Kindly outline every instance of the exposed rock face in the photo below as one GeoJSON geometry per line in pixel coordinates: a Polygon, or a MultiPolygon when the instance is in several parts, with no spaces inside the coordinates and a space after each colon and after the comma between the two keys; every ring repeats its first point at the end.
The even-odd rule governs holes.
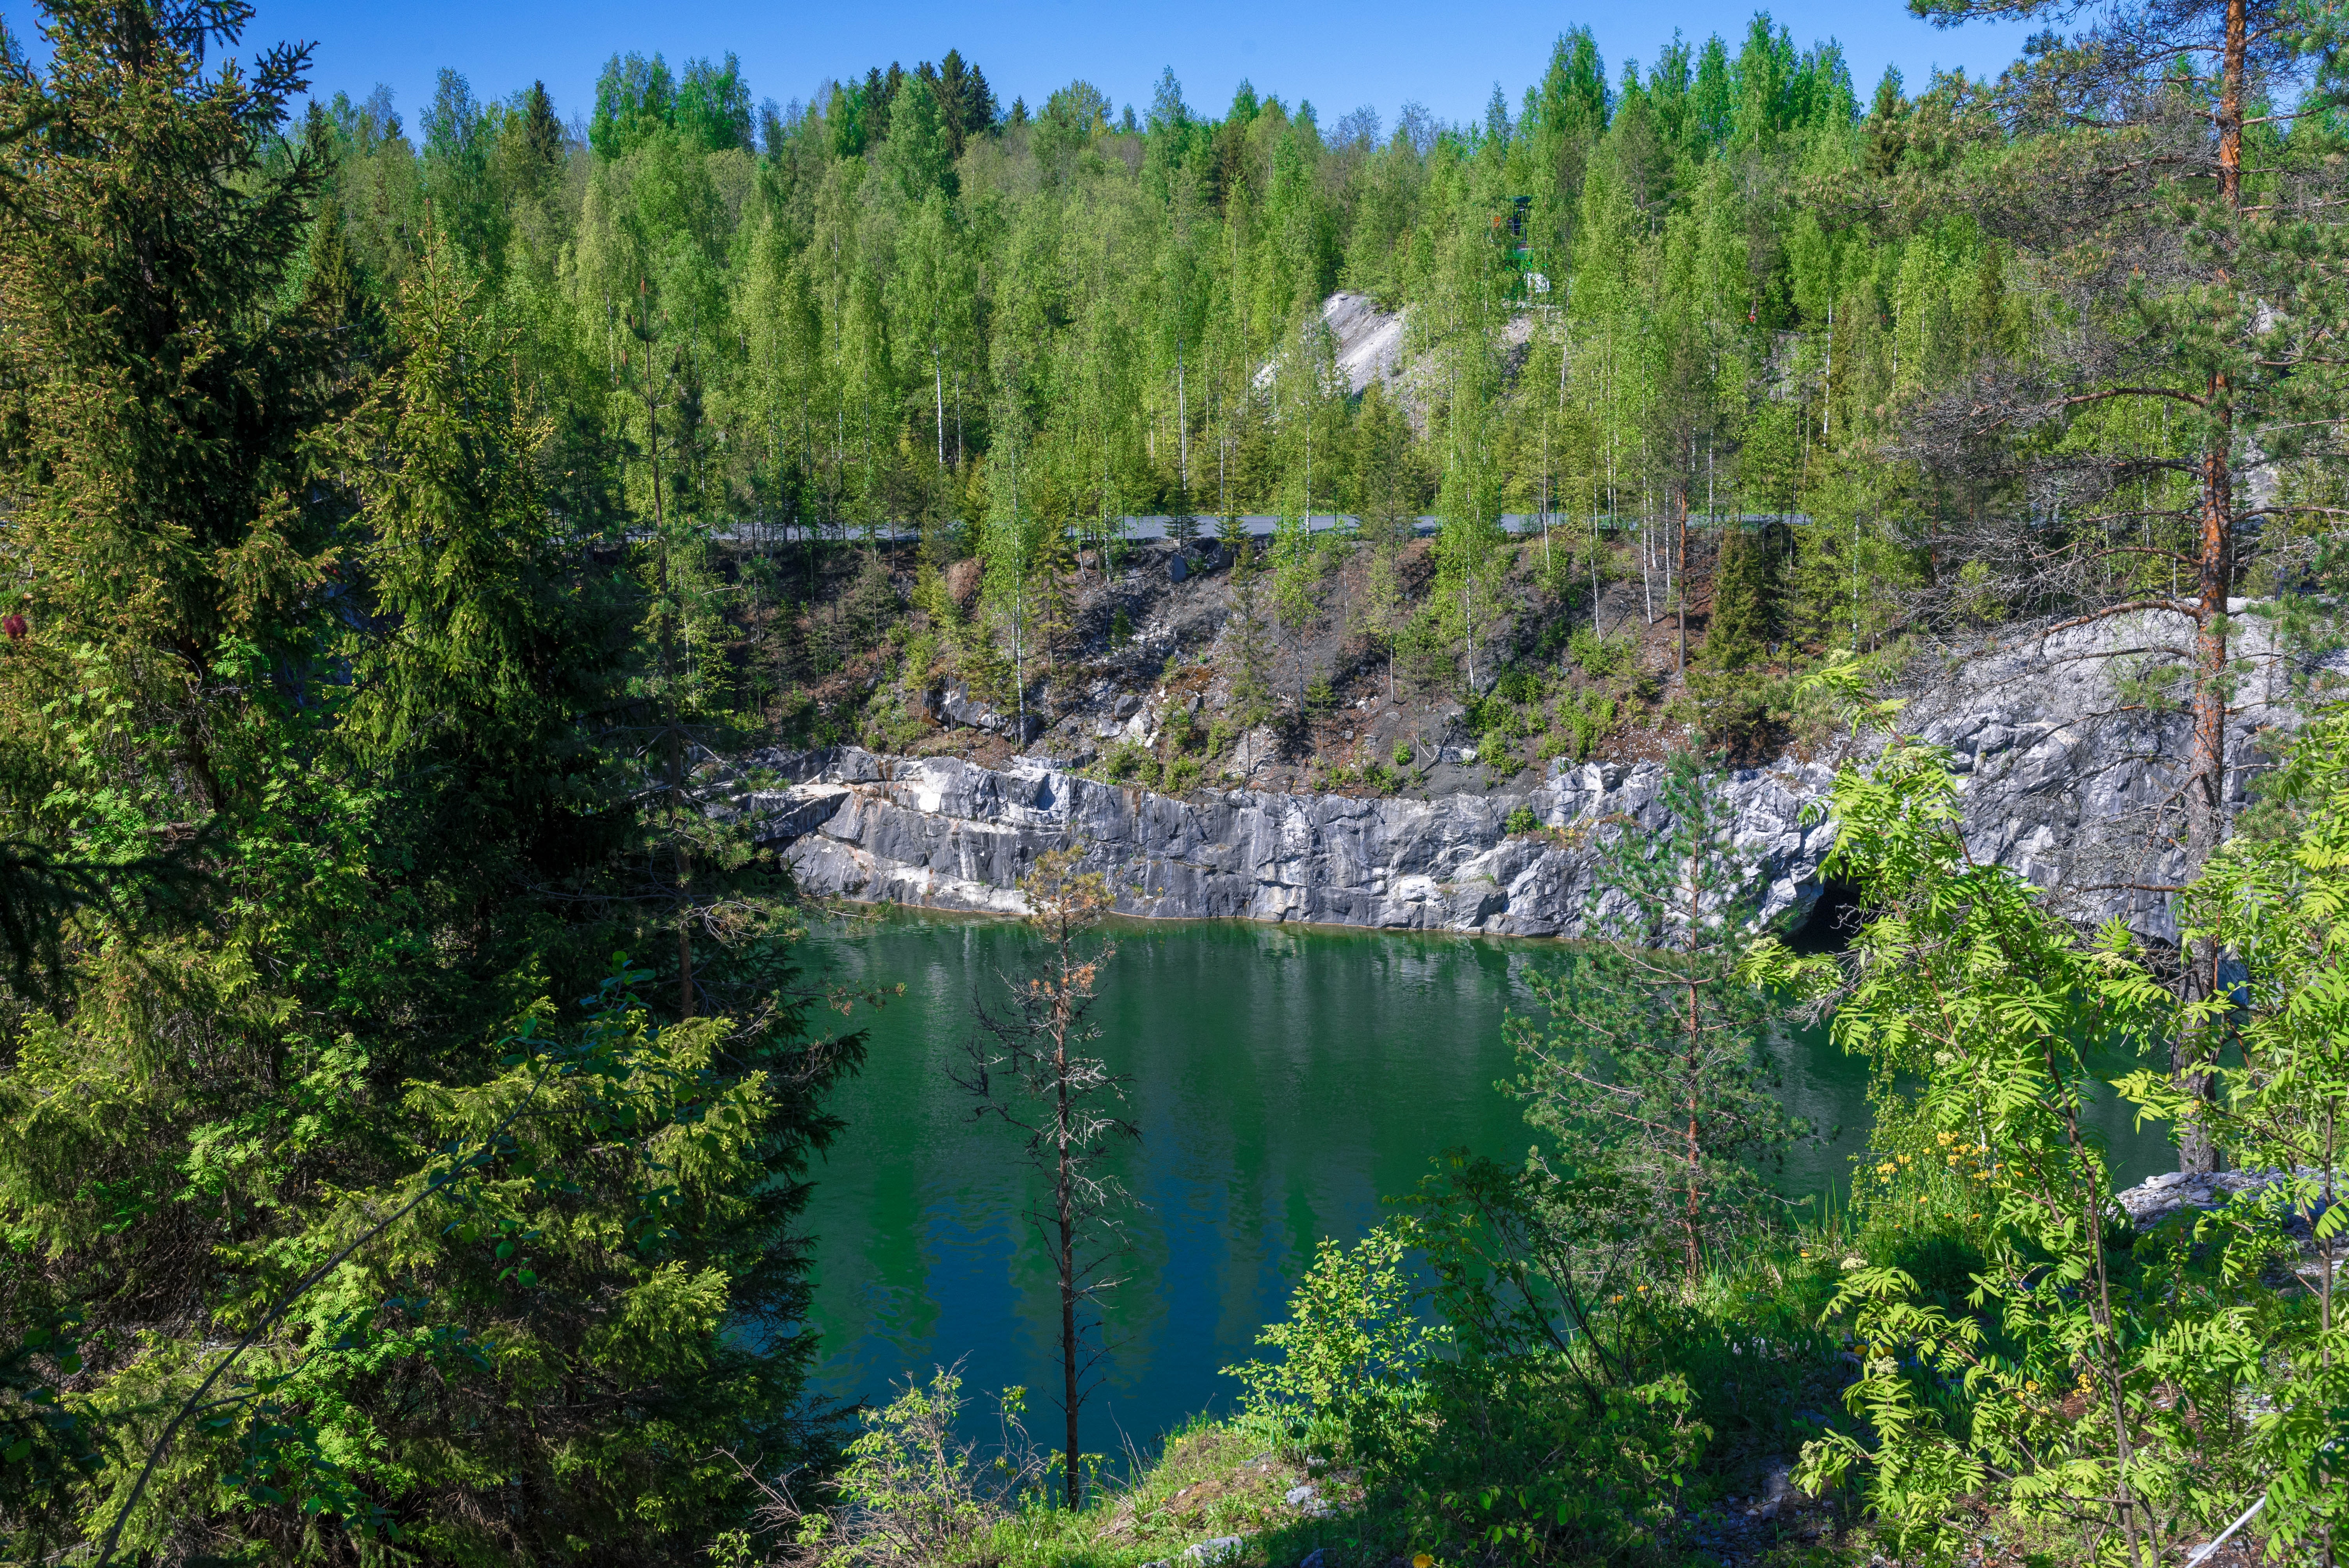
{"type": "Polygon", "coordinates": [[[940,708],[945,717],[952,723],[1007,735],[1017,734],[1018,743],[1022,744],[1033,739],[1043,728],[1042,721],[1037,715],[1003,714],[972,695],[962,682],[952,682],[946,688],[940,708]]]}
{"type": "MultiPolygon", "coordinates": [[[[2259,1170],[2220,1172],[2171,1172],[2160,1174],[2115,1195],[2115,1201],[2141,1231],[2189,1211],[2209,1211],[2227,1205],[2241,1193],[2260,1193],[2286,1176],[2282,1171],[2259,1170]]],[[[2296,1174],[2310,1181],[2321,1181],[2322,1172],[2304,1168],[2296,1174]]],[[[2326,1206],[2320,1198],[2313,1207],[2318,1214],[2326,1206]]]]}
{"type": "Polygon", "coordinates": [[[1338,370],[1345,377],[1350,395],[1361,397],[1374,379],[1392,386],[1401,374],[1404,331],[1402,315],[1381,312],[1370,295],[1340,291],[1324,302],[1321,314],[1332,335],[1338,370]]]}
{"type": "MultiPolygon", "coordinates": [[[[1966,841],[1974,858],[2004,865],[2049,891],[2051,908],[2083,923],[2117,917],[2151,940],[2172,944],[2177,928],[2164,887],[2182,881],[2186,871],[2182,799],[2191,729],[2188,713],[2147,699],[2146,687],[2160,690],[2159,671],[2181,665],[2190,644],[2183,621],[2168,615],[2141,614],[2114,618],[1986,649],[1939,669],[1916,671],[1901,728],[1948,748],[1962,784],[1966,841]]],[[[2231,653],[2240,676],[2227,731],[2228,809],[2238,808],[2299,718],[2292,701],[2293,679],[2339,665],[2295,661],[2281,650],[2268,624],[2235,601],[2231,653]]]]}
{"type": "MultiPolygon", "coordinates": [[[[900,759],[852,748],[745,758],[795,787],[738,795],[763,841],[782,847],[812,892],[954,910],[1017,912],[1016,882],[1042,851],[1083,843],[1089,868],[1107,874],[1123,913],[1162,918],[1241,918],[1536,937],[1588,932],[1594,848],[1586,830],[1611,820],[1651,833],[1665,827],[1659,763],[1557,765],[1531,789],[1382,800],[1238,789],[1178,799],[1098,782],[1031,758],[996,772],[953,758],[900,759]],[[1562,836],[1508,835],[1503,824],[1520,805],[1562,836]]],[[[2175,939],[2164,885],[2183,873],[2179,789],[2189,719],[2132,698],[2131,679],[2165,655],[2162,627],[2122,617],[1993,649],[1917,676],[1900,727],[1948,749],[1961,783],[1966,837],[1974,858],[2006,865],[2050,891],[2052,908],[2084,922],[2118,915],[2155,941],[2175,939]]],[[[1767,913],[1810,909],[1834,830],[1813,810],[1833,780],[1826,762],[1790,759],[1716,776],[1735,818],[1737,837],[1769,878],[1767,913]]],[[[2245,670],[2229,734],[2230,798],[2239,802],[2277,732],[2292,725],[2288,666],[2255,618],[2238,621],[2236,650],[2245,670]]],[[[1113,711],[1104,728],[1149,728],[1154,708],[1113,711]]],[[[1862,757],[1880,748],[1880,737],[1852,748],[1862,757]]]]}
{"type": "MultiPolygon", "coordinates": [[[[1041,851],[1081,842],[1089,868],[1107,874],[1121,913],[1159,918],[1237,918],[1533,936],[1571,935],[1584,930],[1595,849],[1581,836],[1507,835],[1504,822],[1522,805],[1548,827],[1584,830],[1613,818],[1651,832],[1669,824],[1658,797],[1661,765],[1592,765],[1559,769],[1530,794],[1457,795],[1423,802],[1237,790],[1179,799],[1102,783],[1035,762],[995,772],[954,758],[890,759],[855,749],[756,756],[750,762],[803,783],[745,798],[762,841],[782,844],[806,886],[820,893],[945,909],[1016,912],[1016,882],[1041,851]]],[[[1724,774],[1721,785],[1736,812],[1737,832],[1770,881],[1766,913],[1807,908],[1830,830],[1802,819],[1802,806],[1826,789],[1827,770],[1816,765],[1724,774]]]]}

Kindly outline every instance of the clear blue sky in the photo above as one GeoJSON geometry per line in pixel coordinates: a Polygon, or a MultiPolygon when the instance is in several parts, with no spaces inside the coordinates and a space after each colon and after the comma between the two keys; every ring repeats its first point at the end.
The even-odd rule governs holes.
{"type": "MultiPolygon", "coordinates": [[[[981,66],[1004,104],[1021,95],[1035,106],[1049,90],[1081,76],[1118,103],[1145,108],[1159,70],[1171,65],[1194,107],[1221,112],[1242,77],[1291,103],[1311,100],[1326,125],[1358,105],[1372,106],[1391,130],[1399,105],[1415,99],[1447,122],[1480,117],[1496,79],[1514,104],[1543,68],[1553,38],[1579,21],[1591,26],[1615,78],[1627,54],[1647,60],[1677,27],[1693,40],[1717,31],[1735,45],[1753,12],[1734,0],[1702,0],[1576,10],[1498,0],[1448,5],[1372,0],[1340,6],[1218,0],[1111,4],[1024,0],[988,6],[908,0],[758,4],[730,0],[651,6],[596,0],[410,0],[403,5],[338,0],[262,0],[249,42],[300,37],[316,43],[315,87],[362,98],[378,83],[388,85],[411,129],[442,66],[464,73],[480,97],[492,99],[543,78],[564,119],[589,109],[599,67],[616,50],[661,51],[675,67],[689,57],[739,54],[754,98],[808,98],[820,80],[899,60],[908,67],[957,46],[981,66]]],[[[1863,101],[1887,64],[1898,64],[1914,90],[1935,65],[1993,73],[2017,53],[2024,33],[2015,26],[1937,30],[1909,16],[1898,0],[1831,0],[1774,11],[1801,46],[1830,36],[1842,43],[1863,101]]],[[[17,26],[30,18],[21,3],[5,13],[17,26]]]]}

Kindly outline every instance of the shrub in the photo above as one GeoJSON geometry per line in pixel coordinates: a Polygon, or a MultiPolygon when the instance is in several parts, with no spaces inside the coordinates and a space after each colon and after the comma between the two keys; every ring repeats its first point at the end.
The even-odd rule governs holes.
{"type": "Polygon", "coordinates": [[[1350,1250],[1325,1238],[1290,1301],[1289,1320],[1265,1326],[1256,1341],[1281,1351],[1278,1362],[1251,1360],[1224,1370],[1246,1385],[1245,1406],[1253,1416],[1285,1426],[1292,1437],[1351,1458],[1391,1449],[1421,1393],[1417,1370],[1449,1337],[1444,1330],[1424,1322],[1413,1312],[1413,1291],[1403,1272],[1404,1241],[1391,1228],[1378,1227],[1350,1250]]]}
{"type": "Polygon", "coordinates": [[[1102,775],[1112,782],[1135,783],[1148,789],[1154,784],[1158,770],[1154,758],[1136,743],[1127,741],[1120,744],[1106,755],[1100,765],[1102,775]]]}
{"type": "Polygon", "coordinates": [[[1567,754],[1578,762],[1586,759],[1598,740],[1614,725],[1618,704],[1613,696],[1579,694],[1562,706],[1559,717],[1566,729],[1563,738],[1552,737],[1559,741],[1555,753],[1546,744],[1544,755],[1567,754]]]}
{"type": "Polygon", "coordinates": [[[1400,769],[1411,766],[1414,758],[1414,753],[1411,745],[1406,741],[1398,740],[1393,749],[1392,759],[1394,766],[1400,769]]]}
{"type": "Polygon", "coordinates": [[[1505,823],[1505,832],[1513,835],[1530,834],[1538,831],[1542,825],[1539,819],[1527,804],[1520,804],[1510,812],[1505,823]]]}
{"type": "Polygon", "coordinates": [[[1595,679],[1603,679],[1628,670],[1635,652],[1632,641],[1627,637],[1602,637],[1587,626],[1574,633],[1569,642],[1569,651],[1574,663],[1588,676],[1595,679]]]}
{"type": "Polygon", "coordinates": [[[1034,1447],[1019,1419],[1025,1390],[1011,1387],[999,1397],[999,1440],[985,1448],[957,1434],[963,1405],[958,1368],[938,1368],[926,1387],[909,1378],[886,1408],[863,1412],[864,1431],[850,1444],[835,1487],[839,1503],[823,1512],[802,1509],[779,1486],[761,1486],[767,1500],[759,1511],[761,1524],[789,1528],[805,1551],[800,1560],[827,1568],[903,1568],[959,1561],[977,1532],[1010,1513],[1021,1494],[1044,1481],[1051,1457],[1034,1447]]]}

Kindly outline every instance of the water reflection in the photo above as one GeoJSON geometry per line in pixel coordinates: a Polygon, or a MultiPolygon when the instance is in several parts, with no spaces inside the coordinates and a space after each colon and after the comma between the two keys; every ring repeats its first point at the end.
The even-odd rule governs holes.
{"type": "MultiPolygon", "coordinates": [[[[1530,1143],[1516,1105],[1494,1087],[1515,1069],[1500,1027],[1526,965],[1558,962],[1557,944],[1212,923],[1121,923],[1111,931],[1122,949],[1103,979],[1102,1052],[1125,1075],[1143,1141],[1123,1157],[1122,1177],[1143,1205],[1107,1322],[1112,1351],[1088,1413],[1087,1447],[1113,1446],[1120,1429],[1143,1445],[1192,1411],[1227,1406],[1236,1387],[1216,1369],[1247,1355],[1320,1237],[1353,1238],[1381,1216],[1381,1199],[1412,1188],[1441,1149],[1457,1145],[1514,1162],[1530,1143]]],[[[968,1388],[1022,1384],[1038,1393],[1058,1387],[1053,1276],[1024,1216],[1040,1196],[1009,1130],[977,1121],[947,1076],[968,1039],[974,991],[1019,962],[1024,934],[1009,922],[891,913],[820,930],[814,940],[826,979],[851,985],[905,984],[905,995],[872,1016],[869,1065],[835,1101],[850,1129],[821,1168],[809,1227],[822,1238],[814,1319],[825,1336],[820,1385],[833,1394],[874,1399],[896,1377],[964,1357],[968,1388]]],[[[1778,1184],[1793,1198],[1839,1187],[1868,1126],[1863,1068],[1807,1031],[1781,1043],[1782,1088],[1791,1109],[1839,1138],[1790,1153],[1778,1184]]],[[[2098,1111],[2127,1181],[2163,1167],[2168,1155],[2159,1134],[2136,1134],[2109,1098],[2098,1111]]]]}

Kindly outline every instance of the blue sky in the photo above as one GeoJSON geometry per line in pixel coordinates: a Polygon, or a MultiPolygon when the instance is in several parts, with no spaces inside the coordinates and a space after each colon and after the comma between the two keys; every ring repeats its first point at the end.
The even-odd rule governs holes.
{"type": "MultiPolygon", "coordinates": [[[[442,66],[466,74],[480,97],[495,98],[543,77],[564,117],[588,109],[602,61],[617,50],[661,51],[674,66],[691,57],[738,53],[755,98],[809,98],[818,81],[895,59],[909,67],[954,46],[979,63],[1004,103],[1021,94],[1034,106],[1050,89],[1082,76],[1118,103],[1144,108],[1161,67],[1173,67],[1194,107],[1221,111],[1242,77],[1291,103],[1311,100],[1326,125],[1356,106],[1372,106],[1391,129],[1399,105],[1415,99],[1444,121],[1480,117],[1496,79],[1514,103],[1543,67],[1553,38],[1579,21],[1592,26],[1614,77],[1627,54],[1648,59],[1677,27],[1694,39],[1719,31],[1734,45],[1753,13],[1750,4],[1709,0],[1579,11],[1506,0],[1435,5],[1366,0],[1347,6],[1266,4],[1261,0],[1136,0],[1116,5],[1035,0],[984,7],[909,0],[821,5],[705,0],[688,5],[621,5],[612,0],[412,0],[406,4],[355,4],[350,0],[260,0],[251,41],[301,38],[316,42],[316,88],[363,97],[378,83],[388,85],[411,129],[442,66]]],[[[1911,17],[1896,0],[1834,0],[1773,11],[1801,46],[1831,36],[1843,44],[1863,100],[1888,63],[1899,65],[1914,88],[1935,65],[1993,72],[2014,56],[2024,34],[2014,26],[1939,30],[1911,17]]],[[[5,13],[19,26],[27,12],[20,4],[5,13]]]]}

